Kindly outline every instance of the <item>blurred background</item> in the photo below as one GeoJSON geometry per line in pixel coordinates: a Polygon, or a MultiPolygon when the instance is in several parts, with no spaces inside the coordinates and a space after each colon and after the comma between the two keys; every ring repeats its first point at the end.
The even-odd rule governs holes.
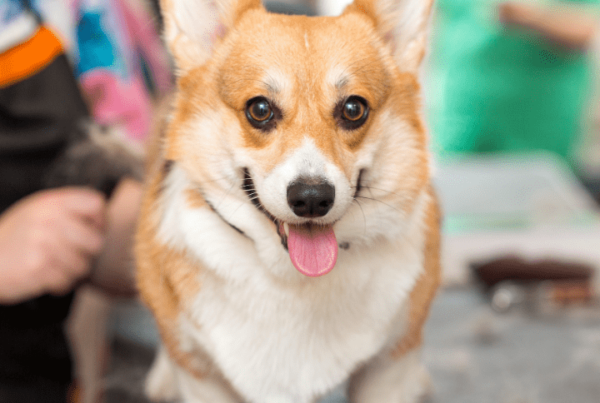
{"type": "MultiPolygon", "coordinates": [[[[435,182],[444,210],[442,263],[444,281],[427,326],[423,355],[434,379],[434,403],[567,403],[591,403],[600,402],[600,214],[600,0],[438,0],[432,24],[431,50],[422,71],[425,110],[436,165],[435,182]]],[[[157,109],[173,86],[172,65],[159,37],[162,23],[155,0],[31,0],[26,6],[60,38],[93,122],[118,129],[119,136],[142,155],[157,109]]],[[[87,403],[145,402],[141,387],[159,340],[151,317],[135,298],[111,296],[88,285],[77,291],[67,324],[75,360],[76,392],[72,401],[87,403]]],[[[273,12],[335,15],[342,10],[347,1],[307,2],[284,0],[267,4],[273,12]]],[[[8,16],[14,17],[20,9],[5,0],[0,3],[0,39],[8,36],[8,16]]],[[[329,403],[345,401],[341,390],[323,400],[329,403]]],[[[0,89],[13,84],[4,80],[0,69],[0,89]]]]}

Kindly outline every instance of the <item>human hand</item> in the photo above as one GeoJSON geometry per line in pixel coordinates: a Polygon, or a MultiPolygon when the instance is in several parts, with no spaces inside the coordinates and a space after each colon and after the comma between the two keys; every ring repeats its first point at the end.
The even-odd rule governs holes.
{"type": "Polygon", "coordinates": [[[83,188],[61,188],[38,192],[19,201],[0,216],[0,304],[13,304],[48,293],[55,295],[61,295],[69,292],[79,280],[89,275],[91,260],[101,251],[104,241],[105,202],[101,193],[83,188]]]}

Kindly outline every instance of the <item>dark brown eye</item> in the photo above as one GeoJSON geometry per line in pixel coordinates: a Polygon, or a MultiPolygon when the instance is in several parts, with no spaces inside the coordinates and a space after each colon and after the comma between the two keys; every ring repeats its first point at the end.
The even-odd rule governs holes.
{"type": "Polygon", "coordinates": [[[361,119],[365,113],[366,109],[366,105],[358,100],[357,98],[353,97],[346,101],[343,107],[342,116],[346,119],[353,122],[357,121],[361,119]]]}
{"type": "Polygon", "coordinates": [[[364,124],[369,114],[369,108],[367,102],[364,98],[355,95],[350,97],[339,103],[334,114],[338,120],[338,124],[343,128],[347,130],[353,130],[358,128],[364,124]]]}
{"type": "Polygon", "coordinates": [[[273,119],[274,115],[273,109],[267,99],[263,97],[257,97],[248,101],[246,108],[246,116],[249,121],[254,127],[259,128],[263,128],[273,119]]]}

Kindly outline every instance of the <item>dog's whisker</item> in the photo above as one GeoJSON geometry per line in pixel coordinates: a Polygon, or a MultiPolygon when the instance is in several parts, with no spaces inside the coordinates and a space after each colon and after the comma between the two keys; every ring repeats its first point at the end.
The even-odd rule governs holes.
{"type": "Polygon", "coordinates": [[[363,234],[366,234],[367,230],[366,216],[364,212],[363,208],[359,201],[355,198],[354,197],[353,201],[356,202],[360,209],[363,217],[364,226],[364,230],[363,234]]]}
{"type": "Polygon", "coordinates": [[[360,198],[375,201],[381,203],[390,208],[396,211],[401,212],[401,210],[396,207],[393,206],[378,199],[364,196],[357,195],[356,198],[360,198]]]}
{"type": "MultiPolygon", "coordinates": [[[[392,195],[397,196],[402,196],[395,192],[390,190],[378,188],[371,186],[367,184],[361,183],[361,188],[378,190],[384,193],[383,194],[382,196],[392,195]]],[[[351,188],[355,189],[358,186],[351,186],[351,188]]]]}

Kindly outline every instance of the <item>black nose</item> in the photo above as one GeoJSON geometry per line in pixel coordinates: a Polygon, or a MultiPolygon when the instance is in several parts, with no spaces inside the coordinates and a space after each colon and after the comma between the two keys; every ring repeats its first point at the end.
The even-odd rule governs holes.
{"type": "Polygon", "coordinates": [[[292,183],[287,190],[287,196],[288,204],[292,210],[297,216],[309,218],[316,217],[321,217],[327,214],[334,204],[335,194],[335,188],[330,184],[323,182],[317,182],[301,179],[292,183]]]}

